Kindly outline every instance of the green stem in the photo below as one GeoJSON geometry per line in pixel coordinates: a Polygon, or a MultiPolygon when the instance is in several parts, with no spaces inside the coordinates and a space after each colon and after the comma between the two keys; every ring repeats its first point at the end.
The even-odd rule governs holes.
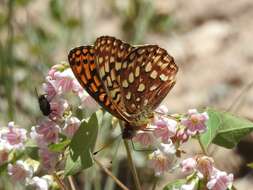
{"type": "Polygon", "coordinates": [[[203,153],[207,156],[208,156],[208,153],[201,141],[200,139],[200,135],[198,133],[197,137],[199,144],[203,153]]]}
{"type": "Polygon", "coordinates": [[[64,183],[57,174],[55,171],[53,174],[54,179],[60,188],[62,190],[68,190],[64,183]]]}
{"type": "MultiPolygon", "coordinates": [[[[124,145],[126,149],[128,162],[130,167],[131,173],[132,173],[135,184],[137,190],[141,190],[140,180],[139,179],[135,165],[133,161],[133,159],[130,148],[128,142],[129,141],[124,139],[123,142],[124,140],[124,145]]],[[[122,121],[118,122],[120,123],[121,129],[123,132],[124,125],[122,121]]]]}
{"type": "Polygon", "coordinates": [[[8,3],[8,8],[7,23],[8,35],[6,44],[5,57],[3,65],[5,72],[5,88],[8,105],[8,114],[9,120],[13,120],[14,118],[13,95],[12,91],[13,93],[13,66],[14,62],[13,57],[13,38],[14,34],[12,22],[14,11],[14,6],[15,0],[9,0],[8,3]]]}

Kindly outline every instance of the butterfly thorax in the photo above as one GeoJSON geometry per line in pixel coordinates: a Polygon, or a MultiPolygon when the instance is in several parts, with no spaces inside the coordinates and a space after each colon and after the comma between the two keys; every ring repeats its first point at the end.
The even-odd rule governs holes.
{"type": "Polygon", "coordinates": [[[144,111],[140,113],[135,115],[133,118],[133,120],[129,122],[129,125],[133,126],[134,129],[139,130],[137,129],[142,129],[146,127],[148,123],[150,123],[154,116],[154,113],[148,110],[142,110],[144,111]]]}

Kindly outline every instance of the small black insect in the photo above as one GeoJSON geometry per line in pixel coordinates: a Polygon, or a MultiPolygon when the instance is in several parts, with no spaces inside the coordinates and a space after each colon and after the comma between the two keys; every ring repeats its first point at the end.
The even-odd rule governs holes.
{"type": "Polygon", "coordinates": [[[50,103],[46,97],[45,95],[38,95],[38,93],[36,89],[35,88],[36,95],[37,93],[38,101],[40,109],[44,116],[48,116],[51,112],[51,108],[50,103]]]}

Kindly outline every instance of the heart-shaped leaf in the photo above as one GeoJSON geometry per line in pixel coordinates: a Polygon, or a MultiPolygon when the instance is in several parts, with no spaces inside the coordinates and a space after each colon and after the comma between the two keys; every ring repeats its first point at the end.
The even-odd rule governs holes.
{"type": "Polygon", "coordinates": [[[91,167],[93,165],[92,154],[95,144],[97,136],[98,128],[98,123],[97,118],[95,112],[90,118],[88,122],[84,121],[81,124],[78,130],[75,134],[71,141],[69,146],[69,150],[70,154],[68,155],[65,167],[65,175],[72,175],[76,173],[81,170],[91,167]]]}
{"type": "Polygon", "coordinates": [[[211,108],[208,108],[207,110],[209,117],[209,119],[207,123],[207,128],[208,126],[207,132],[201,135],[200,140],[206,150],[210,144],[213,143],[226,148],[233,148],[241,139],[241,138],[250,133],[253,129],[253,123],[246,119],[235,116],[232,114],[228,112],[223,112],[215,110],[211,108]]]}

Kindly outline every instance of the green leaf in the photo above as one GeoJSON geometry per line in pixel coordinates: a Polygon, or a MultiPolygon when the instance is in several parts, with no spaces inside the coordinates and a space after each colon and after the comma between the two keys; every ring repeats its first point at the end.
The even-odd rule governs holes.
{"type": "Polygon", "coordinates": [[[187,180],[185,179],[178,179],[180,180],[176,180],[172,182],[171,182],[164,187],[163,190],[173,190],[179,188],[184,184],[185,184],[187,180]]]}
{"type": "Polygon", "coordinates": [[[102,117],[101,124],[98,126],[100,126],[104,129],[108,131],[108,130],[112,125],[112,115],[109,113],[107,112],[106,111],[102,117]]]}
{"type": "Polygon", "coordinates": [[[86,169],[92,166],[93,164],[92,154],[95,144],[97,136],[98,128],[98,123],[97,118],[95,112],[90,118],[88,122],[84,121],[83,121],[78,130],[75,134],[69,146],[69,148],[70,154],[68,155],[65,167],[65,175],[73,175],[78,172],[84,169],[86,169]]]}
{"type": "Polygon", "coordinates": [[[207,128],[208,126],[207,132],[203,134],[200,136],[200,140],[203,145],[206,150],[210,144],[213,143],[226,148],[232,148],[246,135],[250,133],[253,129],[253,123],[246,119],[235,116],[231,113],[218,111],[208,107],[207,111],[209,116],[209,119],[207,123],[207,128]]]}
{"type": "Polygon", "coordinates": [[[40,159],[39,156],[39,148],[38,147],[34,147],[30,146],[31,147],[26,147],[25,151],[28,156],[33,159],[38,161],[40,159]]]}
{"type": "Polygon", "coordinates": [[[207,131],[203,134],[200,135],[200,140],[203,145],[205,149],[207,149],[209,145],[210,145],[217,134],[218,132],[218,130],[221,125],[221,119],[219,113],[209,108],[208,107],[207,111],[209,118],[209,119],[206,124],[207,124],[207,131]]]}
{"type": "Polygon", "coordinates": [[[253,162],[248,164],[247,165],[247,166],[253,169],[253,162]]]}
{"type": "Polygon", "coordinates": [[[3,163],[5,164],[0,165],[0,174],[5,171],[6,171],[8,164],[9,163],[3,163]]]}
{"type": "Polygon", "coordinates": [[[68,139],[65,140],[59,143],[50,145],[49,148],[51,151],[56,152],[61,152],[69,145],[71,141],[68,139]]]}
{"type": "Polygon", "coordinates": [[[22,6],[28,6],[28,4],[32,1],[30,0],[16,0],[16,4],[22,6]]]}
{"type": "Polygon", "coordinates": [[[25,153],[31,158],[35,160],[39,160],[38,149],[39,149],[37,145],[33,140],[29,140],[29,142],[28,140],[25,147],[25,153]]]}
{"type": "Polygon", "coordinates": [[[50,12],[53,18],[58,21],[61,22],[63,17],[63,9],[64,1],[60,0],[51,0],[50,3],[50,12]]]}

